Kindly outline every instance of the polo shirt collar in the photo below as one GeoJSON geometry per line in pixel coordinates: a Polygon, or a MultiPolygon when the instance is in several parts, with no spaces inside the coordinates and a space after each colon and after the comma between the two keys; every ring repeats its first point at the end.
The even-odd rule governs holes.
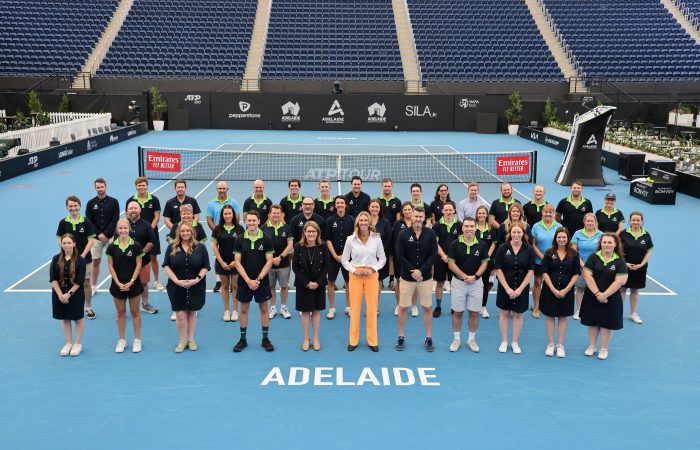
{"type": "Polygon", "coordinates": [[[567,202],[576,207],[580,206],[582,204],[586,201],[585,197],[581,196],[580,195],[580,200],[578,204],[574,203],[571,195],[570,194],[567,198],[567,202]]]}
{"type": "Polygon", "coordinates": [[[539,223],[546,229],[544,230],[550,231],[553,227],[557,225],[557,222],[553,220],[550,227],[548,228],[545,223],[544,220],[541,220],[539,223]]]}
{"type": "Polygon", "coordinates": [[[457,221],[455,217],[453,217],[453,219],[451,223],[449,224],[446,222],[444,216],[440,218],[439,222],[440,224],[444,224],[447,228],[448,232],[450,231],[452,227],[456,224],[457,221]]]}
{"type": "Polygon", "coordinates": [[[585,228],[583,228],[580,230],[583,235],[590,239],[591,238],[595,236],[595,235],[599,233],[599,231],[597,228],[594,233],[589,235],[586,231],[585,228]]]}
{"type": "Polygon", "coordinates": [[[605,259],[603,255],[602,250],[600,250],[595,253],[600,259],[606,265],[611,262],[614,261],[620,257],[615,253],[613,251],[613,254],[611,258],[607,260],[605,259]]]}
{"type": "Polygon", "coordinates": [[[329,196],[328,200],[325,200],[320,196],[315,199],[323,203],[324,205],[324,206],[334,201],[334,197],[330,196],[329,196]]]}
{"type": "Polygon", "coordinates": [[[219,204],[223,206],[224,205],[231,202],[231,199],[228,195],[224,201],[221,201],[218,196],[214,198],[214,201],[218,202],[219,204]]]}
{"type": "Polygon", "coordinates": [[[296,201],[291,199],[291,194],[289,194],[286,196],[286,200],[295,205],[301,201],[302,199],[303,201],[303,197],[299,194],[296,201]]]}
{"type": "Polygon", "coordinates": [[[117,239],[117,242],[116,242],[119,249],[123,252],[125,252],[128,248],[134,244],[134,240],[131,238],[130,237],[125,247],[122,247],[121,243],[119,239],[117,239]]]}
{"type": "Polygon", "coordinates": [[[642,226],[640,234],[635,234],[632,230],[631,226],[626,229],[627,233],[628,233],[636,240],[643,236],[645,233],[646,235],[646,231],[642,226]]]}
{"type": "Polygon", "coordinates": [[[259,203],[257,200],[256,200],[254,195],[253,195],[249,198],[254,201],[257,207],[258,205],[258,208],[261,204],[267,200],[267,196],[263,194],[262,198],[259,203]]]}
{"type": "Polygon", "coordinates": [[[606,208],[602,208],[600,211],[606,215],[609,218],[618,212],[618,210],[617,208],[613,208],[613,211],[610,213],[609,213],[604,209],[606,208]]]}
{"type": "Polygon", "coordinates": [[[464,238],[464,235],[460,235],[458,238],[458,241],[466,246],[467,250],[466,254],[470,255],[470,250],[472,246],[476,245],[479,243],[478,238],[474,237],[472,242],[471,243],[467,243],[464,238]]]}
{"type": "Polygon", "coordinates": [[[395,198],[393,192],[389,198],[385,198],[383,194],[378,197],[382,200],[384,200],[388,206],[389,201],[394,200],[395,198]]]}
{"type": "Polygon", "coordinates": [[[259,228],[258,227],[258,232],[255,238],[251,238],[251,237],[248,230],[247,229],[244,233],[244,238],[249,240],[251,244],[250,243],[250,248],[254,250],[254,246],[255,242],[263,237],[263,233],[261,229],[259,228]]]}
{"type": "Polygon", "coordinates": [[[71,224],[72,225],[74,230],[75,230],[76,225],[77,225],[84,222],[85,220],[85,216],[83,216],[82,213],[76,221],[73,221],[70,216],[71,215],[66,216],[65,221],[71,224]]]}
{"type": "Polygon", "coordinates": [[[141,207],[142,208],[143,208],[145,204],[152,200],[152,198],[153,198],[151,193],[147,193],[147,195],[145,201],[142,203],[138,195],[138,193],[137,193],[131,198],[134,200],[138,202],[141,207]]]}
{"type": "Polygon", "coordinates": [[[268,221],[265,225],[273,229],[274,231],[275,236],[278,236],[278,230],[284,226],[284,222],[280,221],[278,226],[276,226],[271,222],[273,221],[268,221]]]}

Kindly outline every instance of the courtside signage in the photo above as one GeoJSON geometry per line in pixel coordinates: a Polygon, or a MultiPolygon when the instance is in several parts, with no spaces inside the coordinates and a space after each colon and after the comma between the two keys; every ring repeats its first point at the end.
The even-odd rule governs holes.
{"type": "Polygon", "coordinates": [[[280,367],[273,367],[261,382],[261,386],[303,386],[307,385],[322,386],[440,386],[435,368],[426,368],[384,367],[376,368],[364,367],[359,373],[355,371],[345,371],[343,367],[291,367],[287,370],[280,367]]]}
{"type": "Polygon", "coordinates": [[[496,175],[528,175],[530,172],[530,156],[501,156],[496,158],[496,175]]]}
{"type": "Polygon", "coordinates": [[[146,154],[146,170],[169,172],[181,172],[181,155],[177,153],[154,152],[148,151],[146,154]]]}

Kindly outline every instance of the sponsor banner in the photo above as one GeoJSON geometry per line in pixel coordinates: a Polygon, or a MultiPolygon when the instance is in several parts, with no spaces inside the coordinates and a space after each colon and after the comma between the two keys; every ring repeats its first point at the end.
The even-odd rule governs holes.
{"type": "Polygon", "coordinates": [[[500,156],[496,158],[496,169],[497,175],[528,175],[530,172],[530,156],[500,156]]]}
{"type": "Polygon", "coordinates": [[[453,96],[431,96],[373,95],[265,94],[220,94],[212,95],[212,127],[227,129],[294,129],[317,130],[452,130],[453,116],[453,96]]]}
{"type": "Polygon", "coordinates": [[[527,139],[557,150],[565,151],[570,140],[545,133],[542,131],[532,128],[520,126],[518,134],[521,138],[527,139]]]}
{"type": "Polygon", "coordinates": [[[181,155],[178,153],[170,153],[147,151],[146,154],[146,169],[151,171],[172,172],[181,172],[181,155]]]}
{"type": "Polygon", "coordinates": [[[143,123],[122,128],[85,139],[75,141],[43,150],[22,155],[0,161],[0,182],[17,176],[50,166],[113,144],[124,141],[130,138],[147,132],[147,123],[143,123]]]}
{"type": "Polygon", "coordinates": [[[194,129],[207,129],[211,128],[211,94],[204,92],[183,92],[179,93],[164,93],[163,96],[169,104],[169,109],[178,109],[187,111],[189,118],[189,128],[194,129]]]}
{"type": "Polygon", "coordinates": [[[480,113],[495,113],[499,115],[497,130],[499,132],[507,132],[507,123],[503,113],[507,107],[507,96],[499,94],[489,95],[482,95],[462,95],[454,97],[454,130],[459,131],[468,131],[472,132],[477,131],[477,115],[480,113]]]}

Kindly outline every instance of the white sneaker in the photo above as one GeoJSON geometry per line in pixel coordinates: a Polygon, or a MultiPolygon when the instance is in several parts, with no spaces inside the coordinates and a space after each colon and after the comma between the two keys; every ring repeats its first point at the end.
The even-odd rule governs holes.
{"type": "Polygon", "coordinates": [[[477,353],[481,350],[480,349],[478,345],[474,339],[468,339],[467,344],[467,345],[472,352],[477,353]]]}
{"type": "Polygon", "coordinates": [[[277,311],[276,306],[271,306],[269,310],[269,319],[273,319],[277,313],[277,311]]]}
{"type": "Polygon", "coordinates": [[[488,311],[486,307],[482,307],[481,312],[481,317],[485,319],[488,319],[490,316],[488,311]]]}
{"type": "Polygon", "coordinates": [[[77,344],[73,345],[70,351],[70,356],[73,357],[80,355],[80,354],[82,350],[82,345],[80,344],[77,344]]]}
{"type": "Polygon", "coordinates": [[[132,352],[134,353],[138,353],[141,352],[142,348],[142,344],[140,339],[135,339],[133,342],[132,348],[132,352]]]}
{"type": "Polygon", "coordinates": [[[556,348],[556,356],[559,358],[563,358],[566,356],[564,346],[562,345],[557,345],[556,348]]]}
{"type": "Polygon", "coordinates": [[[641,318],[640,317],[637,313],[634,313],[629,315],[629,319],[633,321],[633,322],[637,324],[641,324],[643,323],[641,318]]]}
{"type": "Polygon", "coordinates": [[[508,343],[506,341],[502,341],[498,349],[500,353],[504,353],[507,352],[508,343]]]}
{"type": "Polygon", "coordinates": [[[157,280],[155,280],[154,283],[154,288],[159,291],[165,291],[165,287],[157,280]]]}
{"type": "Polygon", "coordinates": [[[399,312],[399,307],[397,304],[394,310],[394,316],[398,316],[399,312]]]}
{"type": "Polygon", "coordinates": [[[454,339],[451,344],[449,348],[450,352],[457,352],[460,346],[460,340],[458,339],[454,339]]]}
{"type": "Polygon", "coordinates": [[[231,314],[229,310],[224,311],[223,320],[225,322],[227,322],[231,321],[231,314]]]}
{"type": "Polygon", "coordinates": [[[573,316],[572,315],[573,320],[578,320],[576,321],[580,320],[579,314],[579,310],[576,310],[573,316]]]}
{"type": "Polygon", "coordinates": [[[328,312],[326,316],[327,319],[330,320],[334,319],[335,317],[335,308],[329,308],[328,312]]]}
{"type": "Polygon", "coordinates": [[[411,311],[411,316],[413,317],[417,317],[418,315],[418,307],[416,306],[412,306],[411,311]]]}
{"type": "Polygon", "coordinates": [[[598,357],[596,357],[600,360],[604,360],[607,359],[608,355],[608,350],[606,349],[601,348],[600,352],[598,353],[598,357]]]}
{"type": "Polygon", "coordinates": [[[234,310],[231,314],[231,321],[234,322],[238,321],[239,319],[239,315],[238,311],[234,310]]]}
{"type": "Polygon", "coordinates": [[[172,320],[170,321],[175,321],[176,319],[176,314],[177,313],[173,312],[170,318],[172,320]]]}
{"type": "Polygon", "coordinates": [[[584,354],[585,356],[589,356],[589,357],[594,355],[596,351],[596,348],[591,346],[589,346],[585,349],[584,354]]]}
{"type": "Polygon", "coordinates": [[[281,316],[285,319],[291,319],[292,316],[286,306],[282,306],[280,310],[280,312],[281,316]]]}
{"type": "Polygon", "coordinates": [[[119,339],[115,351],[117,353],[123,353],[127,344],[126,340],[124,339],[119,339]]]}
{"type": "Polygon", "coordinates": [[[511,345],[512,349],[514,354],[521,354],[522,352],[521,348],[519,346],[518,342],[512,342],[511,345]]]}
{"type": "Polygon", "coordinates": [[[548,344],[547,348],[546,346],[545,355],[549,357],[550,357],[554,356],[555,346],[554,344],[548,344]]]}
{"type": "Polygon", "coordinates": [[[64,345],[64,346],[60,351],[60,356],[68,356],[70,353],[72,346],[71,342],[64,345]]]}
{"type": "Polygon", "coordinates": [[[349,317],[350,317],[350,307],[346,306],[345,309],[345,315],[349,317]]]}

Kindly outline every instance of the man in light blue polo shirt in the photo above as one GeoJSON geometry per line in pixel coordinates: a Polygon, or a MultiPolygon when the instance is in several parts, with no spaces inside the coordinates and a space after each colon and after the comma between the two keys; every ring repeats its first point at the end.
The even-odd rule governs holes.
{"type": "Polygon", "coordinates": [[[241,209],[236,201],[228,196],[229,187],[225,181],[221,181],[217,183],[217,197],[212,200],[208,203],[206,215],[208,226],[213,231],[219,221],[221,210],[225,204],[230,204],[233,208],[240,221],[241,209]]]}

